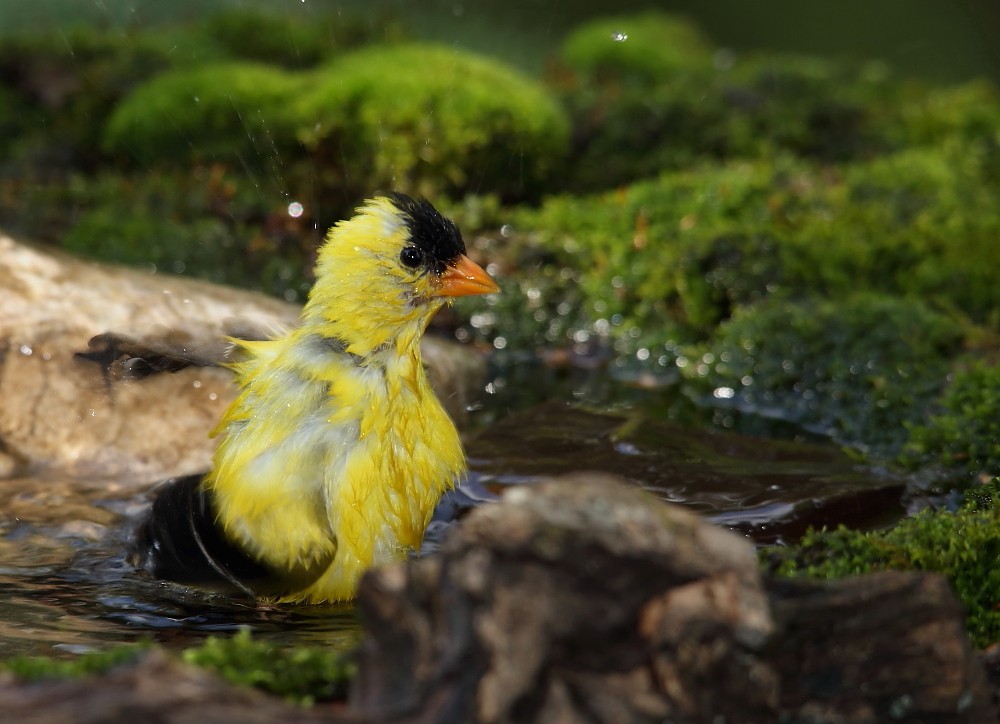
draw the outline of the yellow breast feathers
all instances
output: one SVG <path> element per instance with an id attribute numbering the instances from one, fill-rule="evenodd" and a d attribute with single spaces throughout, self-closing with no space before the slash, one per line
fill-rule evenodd
<path id="1" fill-rule="evenodd" d="M 319 253 L 315 283 L 301 316 L 301 325 L 285 337 L 261 342 L 239 342 L 239 361 L 232 365 L 241 391 L 216 430 L 220 440 L 211 472 L 204 479 L 198 504 L 213 511 L 218 531 L 208 531 L 191 515 L 187 525 L 198 546 L 159 539 L 154 547 L 163 550 L 200 550 L 206 559 L 203 567 L 248 590 L 280 600 L 318 602 L 352 598 L 362 571 L 375 564 L 400 557 L 419 545 L 438 498 L 464 471 L 464 456 L 457 431 L 429 386 L 421 361 L 419 341 L 432 316 L 450 297 L 499 291 L 492 279 L 467 257 L 459 230 L 428 203 L 397 194 L 368 202 L 354 218 L 334 226 Z M 175 566 L 146 561 L 145 569 L 176 579 Z M 167 536 L 168 525 L 153 526 L 152 536 Z"/>

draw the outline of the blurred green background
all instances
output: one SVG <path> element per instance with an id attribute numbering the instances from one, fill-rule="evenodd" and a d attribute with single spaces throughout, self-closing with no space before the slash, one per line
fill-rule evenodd
<path id="1" fill-rule="evenodd" d="M 775 0 L 761 3 L 678 0 L 663 2 L 624 0 L 619 2 L 543 0 L 461 2 L 456 0 L 273 0 L 178 0 L 168 3 L 152 0 L 5 0 L 0 3 L 0 33 L 63 29 L 80 22 L 121 27 L 143 27 L 162 22 L 190 21 L 221 8 L 256 8 L 298 16 L 339 11 L 356 15 L 388 13 L 405 20 L 408 30 L 421 37 L 456 44 L 494 55 L 527 68 L 538 68 L 567 30 L 583 20 L 605 14 L 623 14 L 652 9 L 690 16 L 713 40 L 736 51 L 763 49 L 820 55 L 851 60 L 884 59 L 900 72 L 940 81 L 955 81 L 983 75 L 1000 80 L 1000 4 L 992 0 L 821 0 L 810 2 Z"/>

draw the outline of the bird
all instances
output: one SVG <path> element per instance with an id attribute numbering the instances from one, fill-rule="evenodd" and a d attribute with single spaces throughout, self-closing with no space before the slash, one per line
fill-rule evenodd
<path id="1" fill-rule="evenodd" d="M 373 566 L 400 559 L 419 546 L 436 504 L 465 472 L 465 456 L 457 429 L 430 387 L 421 359 L 419 342 L 436 311 L 456 297 L 496 293 L 501 288 L 485 270 L 470 259 L 459 228 L 426 200 L 395 193 L 364 201 L 352 218 L 336 223 L 317 253 L 314 282 L 295 329 L 269 340 L 231 340 L 238 393 L 212 434 L 219 439 L 208 474 L 175 478 L 161 489 L 135 536 L 134 563 L 153 578 L 223 587 L 274 603 L 326 603 L 353 599 L 362 573 Z"/>

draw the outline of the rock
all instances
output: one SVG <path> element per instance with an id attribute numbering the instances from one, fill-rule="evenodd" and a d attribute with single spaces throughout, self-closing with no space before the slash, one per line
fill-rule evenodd
<path id="1" fill-rule="evenodd" d="M 225 334 L 266 337 L 297 322 L 298 307 L 265 296 L 190 279 L 80 261 L 60 253 L 36 249 L 0 234 L 0 474 L 10 478 L 30 472 L 53 471 L 79 477 L 111 477 L 139 484 L 206 470 L 215 444 L 208 436 L 235 392 L 229 371 L 215 366 L 226 357 Z M 427 338 L 423 348 L 438 394 L 460 420 L 484 373 L 484 361 L 457 344 Z"/>
<path id="2" fill-rule="evenodd" d="M 870 722 L 894 720 L 975 722 L 995 720 L 982 670 L 964 632 L 959 605 L 941 576 L 897 573 L 822 584 L 761 582 L 753 547 L 741 538 L 606 475 L 580 474 L 509 490 L 500 503 L 473 510 L 434 557 L 373 571 L 362 582 L 359 598 L 367 632 L 360 651 L 360 670 L 349 700 L 353 714 L 381 722 L 570 722 Z"/>
<path id="3" fill-rule="evenodd" d="M 136 722 L 223 724 L 238 722 L 249 724 L 283 721 L 308 722 L 330 721 L 329 715 L 318 708 L 310 711 L 286 703 L 255 690 L 230 684 L 203 670 L 182 664 L 157 649 L 141 657 L 137 664 L 119 667 L 104 675 L 33 683 L 20 682 L 8 675 L 0 678 L 0 699 L 3 703 L 3 717 L 5 721 L 33 724 L 61 724 L 65 722 L 80 724 L 132 724 Z"/>
<path id="4" fill-rule="evenodd" d="M 773 629 L 752 546 L 739 536 L 706 524 L 682 508 L 658 504 L 650 495 L 604 476 L 582 476 L 508 491 L 501 503 L 474 510 L 433 559 L 377 570 L 364 579 L 359 600 L 368 633 L 360 653 L 361 668 L 350 703 L 359 714 L 386 721 L 699 721 L 716 714 L 730 721 L 771 721 L 778 711 L 778 679 L 759 655 Z"/>
<path id="5" fill-rule="evenodd" d="M 782 676 L 782 712 L 792 720 L 863 724 L 890 721 L 952 722 L 994 722 L 998 720 L 983 667 L 970 646 L 964 627 L 962 606 L 952 592 L 944 576 L 890 571 L 828 582 L 782 580 L 771 582 L 768 589 L 779 632 L 767 657 Z"/>

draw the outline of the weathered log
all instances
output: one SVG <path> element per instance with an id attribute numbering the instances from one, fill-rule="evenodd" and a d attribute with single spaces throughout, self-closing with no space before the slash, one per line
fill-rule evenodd
<path id="1" fill-rule="evenodd" d="M 728 722 L 773 720 L 778 711 L 778 680 L 758 653 L 773 630 L 752 547 L 744 539 L 703 522 L 688 511 L 659 503 L 647 494 L 604 477 L 590 476 L 509 491 L 502 504 L 480 508 L 466 519 L 436 557 L 412 565 L 382 569 L 365 578 L 359 602 L 369 631 L 361 650 L 361 670 L 350 701 L 355 711 L 385 721 L 698 721 L 720 715 Z"/>
<path id="2" fill-rule="evenodd" d="M 848 722 L 855 723 L 891 721 L 950 722 L 985 722 L 996 721 L 983 668 L 972 651 L 963 625 L 963 610 L 944 577 L 933 574 L 886 572 L 829 582 L 779 581 L 769 584 L 772 610 L 778 623 L 778 633 L 767 656 L 782 676 L 782 710 L 800 721 Z"/>
<path id="3" fill-rule="evenodd" d="M 201 724 L 270 724 L 274 722 L 331 722 L 329 708 L 306 710 L 249 688 L 235 686 L 206 671 L 182 664 L 161 651 L 153 650 L 143 656 L 136 664 L 117 668 L 100 677 L 92 676 L 74 679 L 28 683 L 15 680 L 12 676 L 0 676 L 0 720 L 25 724 L 134 724 L 140 722 L 156 722 L 162 724 L 197 722 Z"/>
<path id="4" fill-rule="evenodd" d="M 574 476 L 565 480 L 511 490 L 500 504 L 474 510 L 433 558 L 372 572 L 363 582 L 360 601 L 368 632 L 360 653 L 360 670 L 350 701 L 353 712 L 380 721 L 415 722 L 640 721 L 699 722 L 987 722 L 996 720 L 984 674 L 963 630 L 960 606 L 941 576 L 889 573 L 830 583 L 761 582 L 752 547 L 745 540 L 604 476 Z"/>

